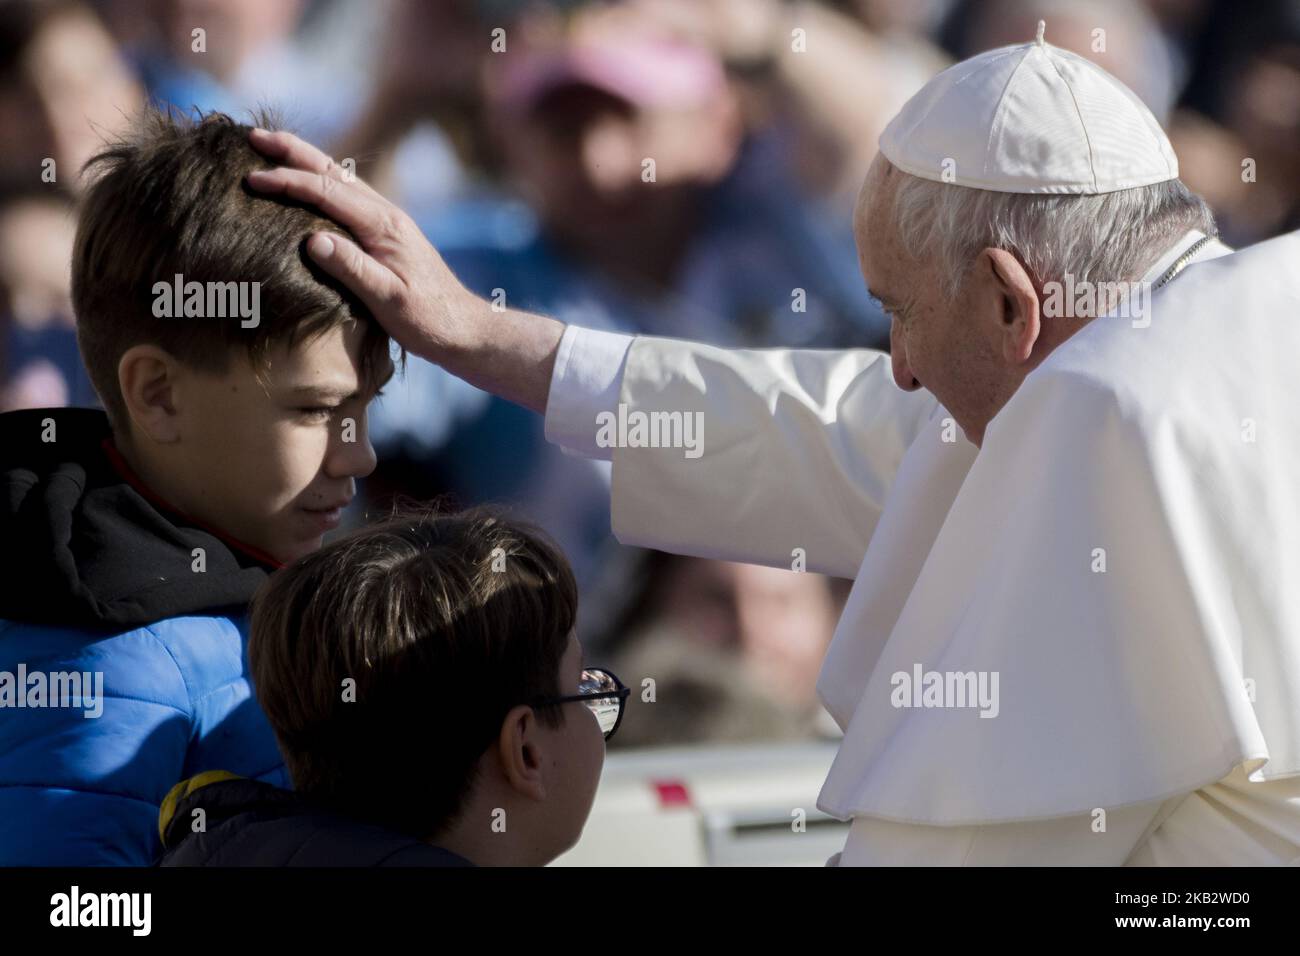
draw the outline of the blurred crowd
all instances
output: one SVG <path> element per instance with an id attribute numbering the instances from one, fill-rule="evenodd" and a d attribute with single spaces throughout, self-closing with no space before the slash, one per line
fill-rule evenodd
<path id="1" fill-rule="evenodd" d="M 98 403 L 78 359 L 69 296 L 69 263 L 82 164 L 149 99 L 186 110 L 222 110 L 240 119 L 264 105 L 408 210 L 466 284 L 484 296 L 590 327 L 748 347 L 888 347 L 888 323 L 862 288 L 851 229 L 852 203 L 885 122 L 925 80 L 957 58 L 1032 38 L 1037 19 L 1048 21 L 1047 40 L 1098 62 L 1135 90 L 1171 134 L 1185 182 L 1211 202 L 1226 242 L 1241 246 L 1300 226 L 1300 2 L 1290 0 L 849 0 L 795 3 L 770 0 L 0 0 L 0 409 Z M 544 441 L 541 419 L 411 358 L 370 413 L 379 464 L 353 521 L 383 513 L 397 497 L 507 503 L 551 532 L 573 562 L 582 592 L 581 638 L 635 690 L 620 745 L 793 738 L 828 732 L 813 686 L 848 584 L 811 575 L 623 549 L 609 531 L 609 465 L 568 457 Z M 643 677 L 654 677 L 654 704 L 642 700 Z"/>

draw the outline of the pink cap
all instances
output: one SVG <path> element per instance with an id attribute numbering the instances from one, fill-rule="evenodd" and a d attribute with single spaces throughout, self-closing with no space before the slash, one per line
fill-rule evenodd
<path id="1" fill-rule="evenodd" d="M 660 40 L 633 39 L 616 43 L 582 43 L 552 52 L 528 54 L 510 63 L 497 94 L 501 104 L 512 111 L 527 112 L 551 91 L 570 85 L 589 86 L 620 98 L 637 107 L 690 107 L 704 103 L 717 96 L 724 86 L 725 78 L 721 65 L 709 52 L 694 46 Z"/>

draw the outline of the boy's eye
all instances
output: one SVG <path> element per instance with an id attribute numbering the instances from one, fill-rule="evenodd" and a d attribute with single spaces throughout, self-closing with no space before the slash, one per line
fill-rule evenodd
<path id="1" fill-rule="evenodd" d="M 334 406 L 312 406 L 308 407 L 300 407 L 296 409 L 304 418 L 311 420 L 323 420 L 329 418 L 332 414 L 334 410 Z"/>

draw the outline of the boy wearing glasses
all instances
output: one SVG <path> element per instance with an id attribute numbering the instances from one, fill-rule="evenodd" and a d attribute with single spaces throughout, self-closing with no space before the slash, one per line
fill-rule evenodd
<path id="1" fill-rule="evenodd" d="M 271 722 L 296 792 L 229 775 L 204 775 L 178 785 L 163 806 L 159 827 L 167 850 L 162 865 L 545 865 L 576 843 L 592 805 L 608 739 L 618 727 L 628 690 L 609 672 L 586 667 L 574 630 L 578 595 L 565 557 L 537 531 L 486 508 L 460 513 L 398 516 L 350 535 L 297 562 L 268 581 L 254 601 L 249 661 L 259 701 Z"/>

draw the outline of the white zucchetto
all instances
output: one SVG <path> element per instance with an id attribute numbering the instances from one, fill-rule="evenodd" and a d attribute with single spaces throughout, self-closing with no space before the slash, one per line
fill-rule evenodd
<path id="1" fill-rule="evenodd" d="M 905 104 L 881 135 L 878 148 L 894 166 L 919 178 L 1000 192 L 1052 194 L 1100 194 L 1147 185 L 1178 178 L 1178 163 L 1170 142 L 1150 111 L 1126 86 L 1091 61 L 1044 42 L 1044 22 L 1039 22 L 1037 38 L 1029 43 L 992 50 L 960 62 L 936 76 Z"/>

